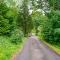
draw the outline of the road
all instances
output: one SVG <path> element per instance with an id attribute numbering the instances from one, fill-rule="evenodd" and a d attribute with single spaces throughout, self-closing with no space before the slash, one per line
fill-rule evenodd
<path id="1" fill-rule="evenodd" d="M 60 56 L 59 56 L 46 46 L 45 44 L 38 40 L 39 39 L 35 36 L 30 36 L 32 37 L 29 37 L 25 45 L 24 46 L 24 47 L 21 53 L 18 53 L 14 59 L 12 60 L 60 60 Z"/>

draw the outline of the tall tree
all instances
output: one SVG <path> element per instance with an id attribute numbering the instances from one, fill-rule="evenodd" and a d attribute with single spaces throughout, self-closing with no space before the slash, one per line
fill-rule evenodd
<path id="1" fill-rule="evenodd" d="M 1 4 L 0 2 L 0 35 L 5 35 L 3 34 L 8 35 L 12 34 L 10 33 L 14 30 L 15 24 L 14 26 L 15 23 L 15 19 L 17 18 L 15 18 L 17 14 L 16 8 L 15 10 L 14 8 L 12 9 L 10 8 L 6 5 L 5 0 L 0 0 Z"/>
<path id="2" fill-rule="evenodd" d="M 19 12 L 18 17 L 18 25 L 22 28 L 22 32 L 23 31 L 25 36 L 27 36 L 30 31 L 31 31 L 32 27 L 32 20 L 30 14 L 29 16 L 28 4 L 28 0 L 24 0 Z"/>

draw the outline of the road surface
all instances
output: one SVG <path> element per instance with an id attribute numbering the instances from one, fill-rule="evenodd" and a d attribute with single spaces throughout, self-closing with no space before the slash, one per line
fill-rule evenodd
<path id="1" fill-rule="evenodd" d="M 36 36 L 32 36 L 28 38 L 28 40 L 24 46 L 24 47 L 21 53 L 18 53 L 14 59 L 12 60 L 60 60 L 60 56 L 59 56 L 50 49 L 44 44 L 40 41 L 38 40 Z"/>

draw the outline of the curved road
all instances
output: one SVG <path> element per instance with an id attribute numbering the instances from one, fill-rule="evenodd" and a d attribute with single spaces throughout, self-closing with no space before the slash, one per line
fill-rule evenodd
<path id="1" fill-rule="evenodd" d="M 21 53 L 17 54 L 15 58 L 12 60 L 60 60 L 60 56 L 59 56 L 56 54 L 44 44 L 40 41 L 38 40 L 36 36 L 32 36 L 28 38 L 28 40 L 24 46 L 23 51 Z"/>

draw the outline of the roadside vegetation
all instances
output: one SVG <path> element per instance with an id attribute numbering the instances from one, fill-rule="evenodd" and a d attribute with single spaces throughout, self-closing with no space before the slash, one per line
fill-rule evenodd
<path id="1" fill-rule="evenodd" d="M 41 40 L 42 37 L 42 40 L 47 42 L 49 44 L 57 48 L 54 48 L 55 51 L 56 49 L 59 54 L 60 51 L 58 51 L 60 48 L 59 49 L 60 45 L 60 0 L 42 0 L 44 1 L 40 0 L 36 1 L 38 0 L 22 0 L 24 1 L 18 0 L 0 0 L 0 60 L 9 60 L 12 56 L 17 50 L 18 48 L 23 47 L 23 41 L 26 42 L 24 41 L 26 37 L 28 37 L 30 33 L 34 32 Z"/>
<path id="2" fill-rule="evenodd" d="M 19 14 L 20 10 L 20 6 L 19 9 L 16 5 L 16 2 L 12 0 L 13 1 L 9 0 L 0 0 L 0 60 L 10 60 L 10 58 L 14 57 L 12 55 L 17 52 L 18 48 L 19 49 L 21 50 L 23 47 L 24 41 L 26 37 L 23 36 L 25 36 L 23 30 L 22 32 L 22 28 L 24 30 L 21 24 L 19 27 L 20 22 L 19 24 L 18 19 L 18 17 L 19 15 L 21 19 L 20 12 Z M 21 22 L 22 24 L 22 19 Z"/>
<path id="3" fill-rule="evenodd" d="M 42 14 L 42 11 L 39 13 L 39 11 L 36 12 L 36 11 L 32 13 L 32 18 L 34 22 L 35 30 L 36 31 L 36 35 L 38 35 L 40 39 L 44 40 L 45 42 L 49 43 L 48 45 L 51 47 L 52 46 L 52 49 L 54 49 L 56 52 L 60 54 L 60 51 L 59 50 L 60 50 L 59 46 L 60 47 L 60 8 L 59 8 L 60 5 L 59 4 L 60 2 L 59 0 L 48 0 L 48 1 L 46 0 L 46 1 L 44 1 L 45 2 L 45 5 L 44 6 L 42 6 L 43 5 L 43 2 L 42 1 L 38 0 L 37 4 L 38 3 L 38 5 L 34 5 L 34 6 L 37 6 L 38 8 L 41 8 L 46 13 Z M 42 5 L 40 5 L 38 2 L 41 2 Z M 44 10 L 44 6 L 46 7 L 46 10 Z M 46 3 L 46 2 L 48 2 Z M 47 5 L 47 4 L 49 4 Z M 35 8 L 36 9 L 36 7 Z M 44 15 L 44 14 L 46 14 Z M 34 2 L 34 1 L 33 1 Z M 35 1 L 36 2 L 36 1 Z M 50 44 L 50 45 L 49 45 Z"/>

